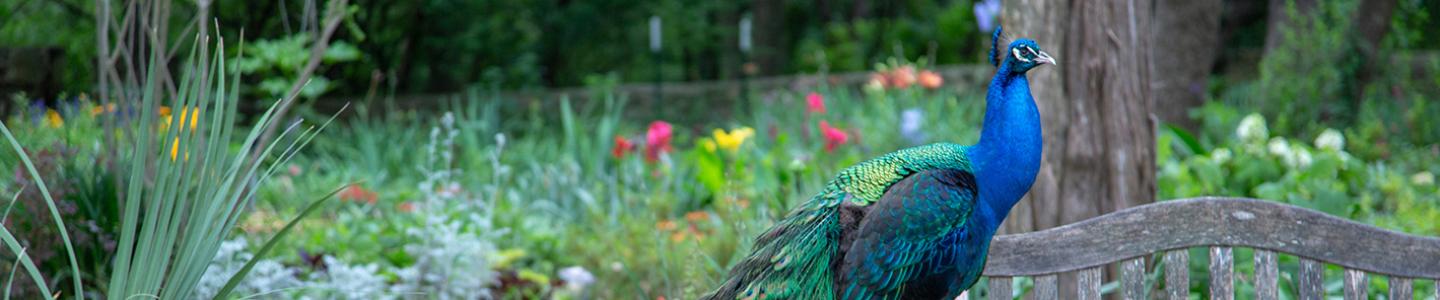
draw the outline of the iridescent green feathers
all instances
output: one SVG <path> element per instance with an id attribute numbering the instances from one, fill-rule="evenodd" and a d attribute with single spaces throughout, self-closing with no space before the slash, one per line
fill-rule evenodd
<path id="1" fill-rule="evenodd" d="M 971 165 L 967 158 L 965 146 L 951 143 L 939 143 L 904 149 L 866 161 L 846 169 L 829 182 L 824 190 L 804 203 L 800 204 L 770 230 L 757 238 L 752 254 L 735 265 L 725 283 L 706 299 L 830 299 L 835 296 L 832 268 L 840 258 L 841 212 L 843 203 L 848 202 L 856 206 L 867 206 L 876 202 L 895 183 L 914 173 L 926 170 L 949 169 L 970 172 Z"/>

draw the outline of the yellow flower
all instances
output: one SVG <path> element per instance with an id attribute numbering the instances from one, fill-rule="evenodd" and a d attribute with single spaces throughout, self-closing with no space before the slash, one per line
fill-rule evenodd
<path id="1" fill-rule="evenodd" d="M 44 121 L 44 125 L 48 127 L 55 128 L 61 128 L 64 124 L 64 120 L 58 112 L 53 109 L 46 110 Z"/>
<path id="2" fill-rule="evenodd" d="M 750 137 L 754 135 L 754 130 L 748 127 L 744 127 L 732 130 L 728 133 L 720 129 L 715 129 L 713 133 L 715 143 L 719 148 L 728 150 L 729 151 L 735 151 Z"/>
<path id="3" fill-rule="evenodd" d="M 710 138 L 703 138 L 700 142 L 701 146 L 708 152 L 715 152 L 717 148 L 716 142 L 712 139 Z"/>
<path id="4" fill-rule="evenodd" d="M 172 148 L 170 152 L 170 156 L 172 160 L 173 161 L 177 159 L 179 148 L 179 139 L 175 139 L 172 144 Z M 188 159 L 188 152 L 186 158 Z"/>
<path id="5" fill-rule="evenodd" d="M 182 109 L 178 121 L 179 123 L 184 124 L 188 120 L 190 130 L 195 130 L 198 124 L 198 119 L 200 115 L 198 108 L 190 108 L 186 109 Z M 162 128 L 167 130 L 176 118 L 172 117 L 170 108 L 162 106 L 159 111 L 160 116 L 164 119 L 164 123 L 162 124 Z"/>

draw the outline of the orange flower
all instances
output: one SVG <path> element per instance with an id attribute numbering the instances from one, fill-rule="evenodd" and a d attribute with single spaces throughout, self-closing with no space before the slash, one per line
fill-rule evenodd
<path id="1" fill-rule="evenodd" d="M 677 225 L 673 221 L 669 220 L 662 220 L 656 224 L 656 229 L 663 231 L 668 231 L 676 229 Z"/>
<path id="2" fill-rule="evenodd" d="M 93 116 L 97 116 L 104 113 L 112 113 L 116 111 L 117 107 L 115 103 L 107 103 L 102 105 L 97 105 L 91 108 L 90 114 L 93 118 Z"/>
<path id="3" fill-rule="evenodd" d="M 938 73 L 928 70 L 926 70 L 919 73 L 918 81 L 921 86 L 927 89 L 933 90 L 940 88 L 943 84 L 943 79 Z"/>
<path id="4" fill-rule="evenodd" d="M 402 212 L 409 213 L 414 211 L 415 209 L 415 205 L 411 202 L 406 202 L 400 203 L 397 208 L 400 212 Z"/>
<path id="5" fill-rule="evenodd" d="M 909 87 L 916 82 L 916 73 L 913 66 L 903 66 L 890 71 L 889 77 L 890 81 L 890 86 L 897 89 L 904 89 Z"/>
<path id="6" fill-rule="evenodd" d="M 684 217 L 687 221 L 692 222 L 697 222 L 701 221 L 708 220 L 709 214 L 703 211 L 694 211 L 687 213 Z"/>

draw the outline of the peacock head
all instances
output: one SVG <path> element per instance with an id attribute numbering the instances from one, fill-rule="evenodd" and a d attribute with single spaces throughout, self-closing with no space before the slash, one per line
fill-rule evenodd
<path id="1" fill-rule="evenodd" d="M 1029 70 L 1040 65 L 1047 64 L 1055 64 L 1056 62 L 1050 55 L 1040 49 L 1037 43 L 1029 39 L 1022 38 L 1015 41 L 1010 44 L 1006 59 L 1011 72 L 1018 73 L 1024 73 Z"/>
<path id="2" fill-rule="evenodd" d="M 1022 74 L 1031 69 L 1037 66 L 1045 64 L 1055 64 L 1056 62 L 1050 55 L 1041 50 L 1036 42 L 1027 38 L 1020 38 L 1010 43 L 1008 47 L 1008 51 L 1001 53 L 996 53 L 999 39 L 1000 41 L 1002 34 L 1002 30 L 998 25 L 992 36 L 992 45 L 990 56 L 992 64 L 1003 68 L 1008 67 L 1010 72 L 1018 74 Z"/>

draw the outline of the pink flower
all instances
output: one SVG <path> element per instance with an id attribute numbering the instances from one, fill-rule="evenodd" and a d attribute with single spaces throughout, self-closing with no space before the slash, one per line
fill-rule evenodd
<path id="1" fill-rule="evenodd" d="M 824 103 L 823 97 L 819 94 L 815 92 L 811 92 L 806 96 L 807 104 L 807 113 L 814 114 L 823 114 L 827 111 Z"/>
<path id="2" fill-rule="evenodd" d="M 646 133 L 646 147 L 645 152 L 646 160 L 650 162 L 658 161 L 660 154 L 673 150 L 670 143 L 673 135 L 671 124 L 663 121 L 653 121 L 650 125 Z"/>
<path id="3" fill-rule="evenodd" d="M 616 159 L 621 159 L 630 152 L 633 151 L 635 146 L 634 143 L 625 138 L 621 136 L 616 136 L 615 139 L 614 145 L 612 149 L 612 156 Z"/>
<path id="4" fill-rule="evenodd" d="M 849 135 L 842 130 L 830 126 L 827 122 L 822 120 L 819 125 L 823 137 L 825 142 L 825 151 L 832 152 L 840 145 L 847 143 L 849 139 Z"/>

